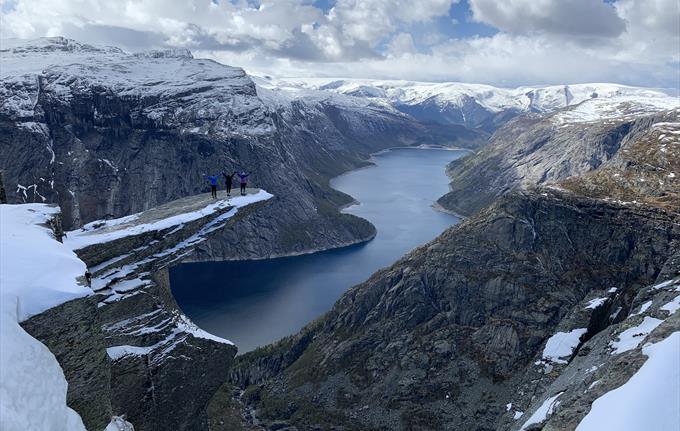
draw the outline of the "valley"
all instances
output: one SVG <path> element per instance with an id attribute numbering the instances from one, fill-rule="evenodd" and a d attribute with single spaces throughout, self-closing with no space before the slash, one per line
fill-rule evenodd
<path id="1" fill-rule="evenodd" d="M 457 217 L 436 211 L 432 206 L 435 200 L 449 189 L 444 167 L 452 160 L 468 153 L 463 151 L 435 149 L 394 149 L 375 155 L 371 160 L 375 165 L 347 173 L 330 181 L 332 187 L 353 197 L 358 202 L 343 211 L 368 220 L 377 228 L 376 237 L 365 243 L 335 250 L 274 259 L 183 264 L 170 269 L 170 278 L 173 294 L 182 310 L 201 327 L 212 333 L 233 340 L 243 353 L 293 334 L 328 310 L 346 289 L 362 281 L 379 269 L 392 263 L 411 249 L 430 240 L 458 221 Z"/>
<path id="2" fill-rule="evenodd" d="M 4 43 L 0 50 L 1 310 L 3 391 L 2 408 L 11 413 L 11 429 L 90 430 L 288 430 L 601 430 L 615 408 L 621 426 L 640 423 L 666 430 L 680 423 L 668 414 L 680 400 L 680 391 L 664 383 L 676 378 L 678 354 L 680 267 L 680 100 L 659 89 L 600 83 L 503 88 L 479 84 L 340 78 L 279 78 L 257 75 L 176 48 L 129 53 L 117 47 L 93 45 L 61 37 Z M 217 199 L 209 196 L 205 177 L 237 170 L 251 173 L 247 195 L 228 198 L 220 181 Z M 619 406 L 635 392 L 650 394 L 655 402 Z"/>

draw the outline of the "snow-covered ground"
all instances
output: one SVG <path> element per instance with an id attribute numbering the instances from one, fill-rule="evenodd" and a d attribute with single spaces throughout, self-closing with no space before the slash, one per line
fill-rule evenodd
<path id="1" fill-rule="evenodd" d="M 523 425 L 519 431 L 523 431 L 529 427 L 529 426 L 543 422 L 548 416 L 552 415 L 553 411 L 559 404 L 558 398 L 562 395 L 562 392 L 546 399 L 542 404 L 534 413 Z"/>
<path id="2" fill-rule="evenodd" d="M 151 231 L 157 231 L 184 224 L 198 219 L 222 209 L 229 207 L 240 208 L 255 202 L 269 199 L 273 196 L 264 190 L 260 190 L 255 193 L 244 196 L 239 196 L 226 200 L 222 199 L 194 209 L 190 211 L 170 215 L 166 217 L 139 223 L 141 213 L 129 215 L 116 219 L 95 221 L 87 224 L 80 229 L 68 232 L 63 242 L 73 250 L 78 250 L 93 244 L 99 244 L 109 242 L 121 238 Z"/>
<path id="3" fill-rule="evenodd" d="M 664 321 L 649 316 L 645 316 L 642 322 L 636 326 L 628 329 L 619 334 L 618 339 L 610 344 L 613 349 L 615 354 L 619 354 L 635 348 L 644 340 L 646 336 L 662 323 Z"/>
<path id="4" fill-rule="evenodd" d="M 644 92 L 639 94 L 634 93 L 621 95 L 607 99 L 597 98 L 584 100 L 580 103 L 570 108 L 559 112 L 552 118 L 557 124 L 574 123 L 582 123 L 606 120 L 631 118 L 651 113 L 674 109 L 680 106 L 680 100 L 676 97 L 661 97 Z"/>
<path id="5" fill-rule="evenodd" d="M 566 364 L 568 359 L 572 354 L 575 348 L 579 345 L 581 336 L 586 333 L 587 329 L 585 328 L 578 328 L 568 332 L 558 332 L 549 338 L 544 349 L 542 356 L 543 360 L 550 361 L 561 364 Z"/>
<path id="6" fill-rule="evenodd" d="M 590 411 L 577 427 L 577 431 L 595 431 L 606 430 L 629 431 L 651 430 L 660 431 L 676 431 L 680 423 L 680 332 L 675 332 L 660 342 L 643 347 L 642 352 L 649 357 L 639 370 L 623 386 L 606 393 L 594 402 Z"/>
<path id="7" fill-rule="evenodd" d="M 35 120 L 35 103 L 39 92 L 66 103 L 86 87 L 97 87 L 120 97 L 136 99 L 149 98 L 156 100 L 144 108 L 142 115 L 160 124 L 175 124 L 186 127 L 189 133 L 206 133 L 210 130 L 237 134 L 260 135 L 271 133 L 274 127 L 266 114 L 266 108 L 256 96 L 255 86 L 242 69 L 228 66 L 206 59 L 194 59 L 188 50 L 166 50 L 131 54 L 114 47 L 94 46 L 59 37 L 25 41 L 4 41 L 0 54 L 0 112 L 18 121 L 20 127 L 41 127 Z M 247 121 L 234 121 L 234 118 L 242 118 Z M 94 116 L 102 115 L 95 111 Z"/>
<path id="8" fill-rule="evenodd" d="M 55 240 L 45 223 L 58 212 L 58 208 L 42 204 L 26 204 L 22 205 L 0 205 L 0 402 L 0 429 L 8 431 L 42 431 L 85 430 L 80 417 L 66 405 L 67 384 L 63 372 L 52 353 L 46 347 L 23 330 L 18 323 L 32 316 L 69 300 L 93 294 L 90 289 L 76 280 L 85 274 L 85 264 L 67 247 Z"/>
<path id="9" fill-rule="evenodd" d="M 375 101 L 382 100 L 396 106 L 401 105 L 413 106 L 425 103 L 433 103 L 441 107 L 454 107 L 461 108 L 472 100 L 490 112 L 499 112 L 512 109 L 523 112 L 534 111 L 548 113 L 570 106 L 580 106 L 568 112 L 560 121 L 593 121 L 599 118 L 613 118 L 626 109 L 632 113 L 655 112 L 680 106 L 680 100 L 659 90 L 604 83 L 503 88 L 495 87 L 489 85 L 453 82 L 435 83 L 393 80 L 350 79 L 334 78 L 259 78 L 255 80 L 259 87 L 284 90 L 292 93 L 307 94 L 316 91 L 331 92 Z"/>

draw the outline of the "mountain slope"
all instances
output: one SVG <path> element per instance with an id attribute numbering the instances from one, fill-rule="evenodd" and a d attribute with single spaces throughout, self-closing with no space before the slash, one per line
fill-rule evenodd
<path id="1" fill-rule="evenodd" d="M 467 429 L 490 430 L 545 429 L 574 429 L 593 408 L 593 415 L 584 426 L 602 416 L 597 400 L 644 371 L 643 366 L 680 333 L 675 283 L 680 274 L 680 212 L 671 199 L 680 191 L 680 183 L 665 180 L 661 192 L 645 182 L 666 177 L 675 166 L 676 127 L 662 120 L 673 112 L 644 119 L 645 123 L 600 168 L 565 181 L 509 191 L 487 207 L 349 291 L 336 304 L 330 312 L 294 336 L 239 358 L 231 380 L 245 390 L 239 399 L 267 429 L 286 426 L 357 429 Z M 612 193 L 599 176 L 616 178 Z M 672 387 L 663 396 L 671 400 L 679 396 Z M 573 141 L 592 151 L 587 142 Z M 621 200 L 621 196 L 636 197 L 633 201 Z M 645 346 L 645 340 L 659 347 Z"/>
<path id="2" fill-rule="evenodd" d="M 488 145 L 475 154 L 455 161 L 449 165 L 447 172 L 451 179 L 450 192 L 438 200 L 442 206 L 460 214 L 469 215 L 489 204 L 497 197 L 516 187 L 553 182 L 592 171 L 614 158 L 621 159 L 634 149 L 629 148 L 646 140 L 649 133 L 659 136 L 657 124 L 678 122 L 680 113 L 677 109 L 651 113 L 643 107 L 645 102 L 630 103 L 622 102 L 601 104 L 600 101 L 586 101 L 576 106 L 548 115 L 531 114 L 518 117 L 499 129 L 492 137 Z M 669 161 L 674 160 L 672 152 L 667 154 L 658 149 L 659 154 Z M 638 163 L 644 164 L 647 157 L 637 153 Z M 661 169 L 666 170 L 669 162 L 659 161 Z M 607 188 L 603 188 L 602 194 L 613 192 Z M 668 133 L 666 138 L 671 139 L 674 134 Z M 601 176 L 606 175 L 603 169 Z"/>
<path id="3" fill-rule="evenodd" d="M 10 202 L 53 202 L 62 206 L 65 226 L 73 229 L 96 219 L 120 217 L 206 190 L 205 176 L 245 169 L 251 173 L 249 180 L 278 196 L 267 210 L 212 241 L 200 256 L 204 259 L 264 257 L 304 252 L 355 243 L 372 237 L 375 229 L 365 221 L 337 212 L 337 206 L 349 202 L 350 198 L 328 187 L 328 179 L 347 170 L 364 165 L 370 153 L 392 146 L 429 143 L 477 146 L 487 135 L 462 128 L 431 130 L 388 105 L 359 100 L 346 96 L 301 98 L 285 93 L 260 97 L 255 84 L 242 70 L 208 60 L 194 59 L 189 52 L 176 50 L 129 54 L 113 47 L 96 47 L 61 38 L 46 38 L 3 49 L 0 56 L 2 67 L 0 115 L 0 161 Z M 251 239 L 237 242 L 237 237 Z"/>
<path id="4" fill-rule="evenodd" d="M 668 108 L 673 105 L 673 99 L 662 91 L 611 84 L 589 84 L 561 85 L 538 87 L 500 88 L 487 85 L 462 83 L 431 83 L 404 81 L 318 78 L 302 79 L 298 78 L 285 78 L 281 79 L 270 79 L 273 85 L 283 88 L 308 89 L 316 89 L 387 103 L 421 121 L 445 124 L 459 124 L 492 132 L 514 116 L 527 112 L 550 113 L 566 107 L 576 105 L 587 100 L 596 99 L 605 104 L 612 99 L 637 103 L 644 101 L 650 110 L 654 111 Z"/>

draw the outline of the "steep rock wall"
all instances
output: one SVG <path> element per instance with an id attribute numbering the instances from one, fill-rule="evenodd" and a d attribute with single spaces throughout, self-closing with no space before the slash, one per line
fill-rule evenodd
<path id="1" fill-rule="evenodd" d="M 242 356 L 232 373 L 232 380 L 247 389 L 242 398 L 259 413 L 259 418 L 269 424 L 282 421 L 301 428 L 345 425 L 349 429 L 429 429 L 455 428 L 496 429 L 497 420 L 546 340 L 558 330 L 560 322 L 591 293 L 613 286 L 632 292 L 653 282 L 673 252 L 673 242 L 680 238 L 676 217 L 659 210 L 622 207 L 545 188 L 530 192 L 513 192 L 486 210 L 464 222 L 348 291 L 328 314 L 298 334 L 275 345 Z M 628 312 L 634 295 L 620 298 L 623 316 Z M 578 317 L 588 327 L 589 315 Z"/>

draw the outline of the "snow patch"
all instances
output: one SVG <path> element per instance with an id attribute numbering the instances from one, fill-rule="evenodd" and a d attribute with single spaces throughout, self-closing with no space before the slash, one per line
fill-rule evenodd
<path id="1" fill-rule="evenodd" d="M 590 412 L 585 416 L 576 429 L 578 431 L 594 431 L 607 430 L 628 431 L 651 430 L 680 430 L 680 366 L 680 332 L 674 332 L 665 339 L 657 343 L 643 347 L 642 352 L 649 357 L 639 370 L 623 385 L 605 394 L 593 402 Z"/>
<path id="2" fill-rule="evenodd" d="M 520 429 L 520 431 L 526 430 L 529 426 L 540 423 L 546 420 L 548 416 L 552 415 L 555 409 L 559 404 L 558 397 L 562 395 L 563 392 L 561 392 L 547 399 L 543 403 L 534 413 L 523 425 Z"/>
<path id="3" fill-rule="evenodd" d="M 652 304 L 654 302 L 652 301 L 651 300 L 644 303 L 640 306 L 640 310 L 636 313 L 632 314 L 633 315 L 638 315 L 643 313 L 647 311 Z"/>
<path id="4" fill-rule="evenodd" d="M 151 352 L 155 346 L 150 346 L 142 347 L 126 345 L 116 346 L 110 347 L 106 349 L 108 356 L 114 361 L 118 360 L 126 356 L 142 356 L 147 354 Z"/>
<path id="5" fill-rule="evenodd" d="M 680 282 L 680 280 L 675 279 L 672 279 L 668 280 L 653 286 L 652 288 L 653 290 L 664 289 L 668 287 L 672 286 L 677 283 Z"/>
<path id="6" fill-rule="evenodd" d="M 234 343 L 229 340 L 216 336 L 206 331 L 201 329 L 192 322 L 185 316 L 182 314 L 179 315 L 179 320 L 177 323 L 177 327 L 182 330 L 193 335 L 194 337 L 206 339 L 229 345 L 234 345 Z"/>
<path id="7" fill-rule="evenodd" d="M 661 307 L 659 308 L 662 310 L 668 311 L 670 315 L 674 314 L 680 307 L 680 295 L 678 296 L 677 296 L 672 300 Z"/>
<path id="8" fill-rule="evenodd" d="M 609 298 L 596 298 L 591 300 L 585 308 L 586 309 L 595 309 L 599 307 L 604 304 L 607 300 Z"/>
<path id="9" fill-rule="evenodd" d="M 642 322 L 637 326 L 628 329 L 619 334 L 618 341 L 612 342 L 609 344 L 614 350 L 611 354 L 620 354 L 635 348 L 644 340 L 644 338 L 664 321 L 649 316 L 645 316 Z"/>
<path id="10" fill-rule="evenodd" d="M 134 427 L 128 422 L 124 418 L 117 416 L 113 416 L 110 423 L 109 423 L 104 431 L 134 431 Z"/>
<path id="11" fill-rule="evenodd" d="M 565 364 L 568 362 L 561 358 L 570 357 L 574 349 L 578 346 L 580 338 L 588 330 L 585 328 L 578 328 L 568 332 L 558 332 L 549 338 L 544 349 L 542 357 L 545 360 L 560 364 Z"/>

